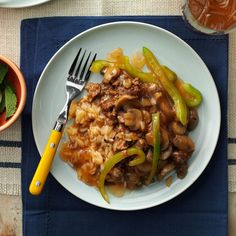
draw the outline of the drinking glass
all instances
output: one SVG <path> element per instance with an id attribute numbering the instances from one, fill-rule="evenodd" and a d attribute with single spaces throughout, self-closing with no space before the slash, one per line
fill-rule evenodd
<path id="1" fill-rule="evenodd" d="M 183 0 L 182 6 L 182 10 L 185 21 L 193 27 L 194 29 L 207 34 L 225 34 L 230 32 L 236 29 L 236 0 Z"/>

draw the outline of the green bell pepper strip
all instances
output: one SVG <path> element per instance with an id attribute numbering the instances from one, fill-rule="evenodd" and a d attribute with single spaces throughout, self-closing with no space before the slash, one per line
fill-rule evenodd
<path id="1" fill-rule="evenodd" d="M 136 68 L 130 64 L 128 56 L 125 56 L 124 59 L 124 64 L 117 64 L 117 63 L 104 60 L 95 60 L 92 64 L 90 68 L 90 71 L 94 73 L 99 73 L 104 67 L 109 66 L 117 66 L 121 69 L 125 70 L 127 73 L 133 77 L 138 77 L 142 82 L 151 83 L 155 83 L 160 85 L 159 81 L 157 81 L 151 73 L 147 73 L 140 70 Z"/>
<path id="2" fill-rule="evenodd" d="M 90 68 L 90 71 L 94 73 L 98 73 L 105 67 L 109 66 L 113 66 L 114 64 L 114 63 L 104 60 L 95 60 L 92 64 Z"/>
<path id="3" fill-rule="evenodd" d="M 151 171 L 147 179 L 147 183 L 150 183 L 152 180 L 156 172 L 159 158 L 160 154 L 160 112 L 158 112 L 153 114 L 152 115 L 152 123 L 153 141 L 154 146 L 153 150 L 153 154 L 152 165 Z"/>
<path id="4" fill-rule="evenodd" d="M 135 155 L 137 155 L 137 157 L 129 162 L 129 166 L 133 166 L 141 164 L 145 161 L 145 156 L 144 152 L 140 149 L 133 147 L 131 147 L 126 150 L 119 152 L 115 154 L 105 162 L 104 167 L 101 172 L 99 179 L 99 190 L 101 194 L 105 201 L 109 203 L 109 199 L 107 194 L 105 190 L 105 180 L 107 175 L 114 166 L 121 161 L 126 158 Z"/>
<path id="5" fill-rule="evenodd" d="M 125 56 L 124 59 L 124 69 L 127 73 L 133 77 L 138 77 L 142 82 L 151 83 L 156 83 L 156 79 L 152 76 L 152 74 L 144 72 L 138 69 L 131 65 L 129 61 L 129 57 L 127 56 Z"/>
<path id="6" fill-rule="evenodd" d="M 175 72 L 173 71 L 168 67 L 164 65 L 162 65 L 163 70 L 166 76 L 171 82 L 175 82 L 177 80 L 177 76 Z"/>
<path id="7" fill-rule="evenodd" d="M 186 83 L 180 79 L 179 79 L 175 82 L 176 86 L 188 107 L 197 107 L 201 104 L 202 100 L 202 96 L 199 90 L 198 90 L 190 84 L 188 83 Z"/>
<path id="8" fill-rule="evenodd" d="M 184 83 L 183 86 L 184 90 L 188 93 L 189 93 L 192 98 L 193 99 L 189 99 L 185 98 L 187 99 L 184 98 L 185 102 L 186 102 L 187 106 L 192 107 L 196 107 L 200 105 L 202 101 L 202 95 L 199 90 L 198 90 L 192 86 L 192 85 L 188 83 Z"/>
<path id="9" fill-rule="evenodd" d="M 174 103 L 176 112 L 177 119 L 184 125 L 188 124 L 187 123 L 187 107 L 184 101 L 179 92 L 173 83 L 169 80 L 164 72 L 162 67 L 154 55 L 148 48 L 144 47 L 143 48 L 143 54 L 146 60 L 146 63 L 148 67 L 158 78 L 166 91 L 172 99 Z"/>

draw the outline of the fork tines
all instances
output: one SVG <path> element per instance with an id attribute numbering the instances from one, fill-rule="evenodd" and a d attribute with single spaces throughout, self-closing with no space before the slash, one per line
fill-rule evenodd
<path id="1" fill-rule="evenodd" d="M 92 58 L 92 52 L 88 52 L 90 53 L 86 56 L 86 49 L 82 54 L 82 48 L 80 48 L 72 64 L 68 73 L 69 75 L 68 80 L 72 82 L 81 83 L 83 83 L 87 81 L 91 73 L 90 68 L 92 63 L 96 58 L 97 54 L 95 53 Z"/>

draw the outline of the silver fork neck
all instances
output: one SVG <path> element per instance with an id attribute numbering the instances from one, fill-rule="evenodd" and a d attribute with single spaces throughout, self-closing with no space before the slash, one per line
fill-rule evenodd
<path id="1" fill-rule="evenodd" d="M 57 120 L 54 126 L 54 130 L 61 132 L 63 129 L 66 123 L 68 115 L 70 105 L 73 99 L 76 97 L 77 93 L 76 89 L 72 87 L 67 86 L 66 93 L 66 101 L 64 106 L 61 111 Z"/>

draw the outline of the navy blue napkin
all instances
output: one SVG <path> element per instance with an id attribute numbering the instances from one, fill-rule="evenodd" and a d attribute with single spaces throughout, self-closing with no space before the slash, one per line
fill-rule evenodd
<path id="1" fill-rule="evenodd" d="M 228 36 L 207 36 L 190 30 L 180 17 L 166 17 L 136 16 L 134 17 L 59 17 L 23 20 L 21 26 L 21 68 L 26 78 L 28 93 L 27 101 L 22 120 L 22 187 L 23 209 L 23 233 L 28 236 L 43 235 L 73 235 L 103 235 L 118 236 L 122 235 L 147 236 L 159 235 L 164 236 L 178 235 L 185 236 L 219 236 L 227 235 L 227 78 L 228 56 Z M 31 196 L 27 190 L 40 157 L 37 151 L 32 133 L 31 120 L 32 100 L 35 88 L 40 74 L 50 58 L 63 44 L 77 34 L 91 27 L 108 22 L 122 20 L 140 21 L 160 26 L 174 33 L 191 45 L 198 53 L 207 65 L 213 76 L 219 93 L 222 111 L 222 124 L 218 143 L 212 159 L 206 169 L 196 182 L 183 193 L 174 199 L 159 206 L 140 211 L 122 212 L 103 209 L 90 205 L 75 197 L 66 190 L 50 175 L 42 194 L 37 197 Z"/>

